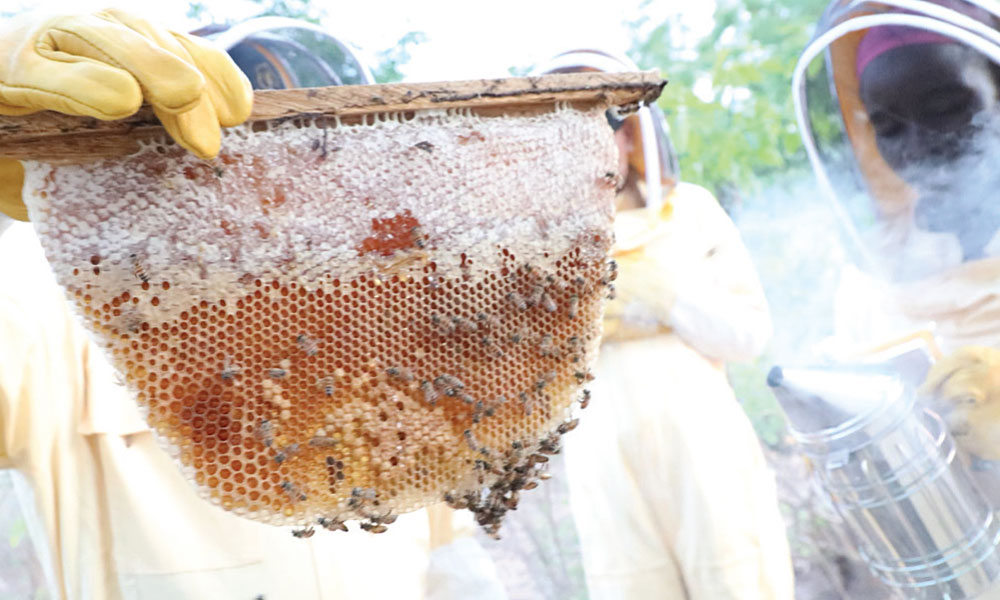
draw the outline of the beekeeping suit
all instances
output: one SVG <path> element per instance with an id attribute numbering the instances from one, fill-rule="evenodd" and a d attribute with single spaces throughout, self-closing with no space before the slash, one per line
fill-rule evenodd
<path id="1" fill-rule="evenodd" d="M 816 34 L 797 65 L 793 85 L 800 126 L 815 172 L 852 240 L 859 260 L 845 271 L 836 300 L 836 335 L 829 347 L 849 356 L 919 330 L 932 333 L 942 356 L 927 392 L 932 395 L 942 392 L 941 384 L 951 381 L 947 400 L 983 396 L 984 380 L 968 376 L 973 368 L 996 361 L 994 348 L 1000 345 L 1000 217 L 995 200 L 995 145 L 998 138 L 997 79 L 1000 49 L 996 3 L 955 0 L 937 0 L 929 2 L 834 2 L 829 5 Z"/>
<path id="2" fill-rule="evenodd" d="M 663 189 L 640 208 L 619 209 L 616 219 L 617 296 L 607 307 L 603 341 L 589 406 L 582 412 L 579 427 L 564 438 L 565 474 L 589 598 L 792 599 L 793 574 L 774 484 L 753 429 L 727 382 L 725 361 L 751 359 L 761 351 L 772 333 L 768 308 L 752 264 L 733 223 L 709 192 L 698 186 L 676 182 L 676 163 L 670 155 L 662 115 L 646 110 L 621 122 L 611 115 L 612 124 L 633 129 L 631 148 L 621 146 L 624 190 Z M 636 69 L 624 60 L 600 52 L 584 51 L 557 56 L 543 71 Z"/>
<path id="3" fill-rule="evenodd" d="M 404 515 L 384 535 L 319 533 L 308 539 L 294 539 L 289 530 L 243 519 L 200 498 L 158 442 L 102 353 L 81 328 L 52 275 L 31 226 L 0 215 L 0 467 L 16 471 L 16 486 L 55 597 L 78 599 L 267 599 L 503 597 L 489 587 L 496 574 L 488 560 L 476 560 L 481 549 L 469 539 L 472 523 L 438 508 Z M 200 40 L 158 29 L 125 13 L 108 11 L 91 15 L 15 21 L 0 32 L 0 114 L 21 114 L 44 108 L 108 119 L 131 115 L 143 100 L 153 104 L 173 139 L 203 158 L 219 152 L 219 127 L 238 124 L 250 116 L 251 85 L 225 53 Z M 20 197 L 20 165 L 0 163 L 0 212 L 25 219 Z M 254 72 L 255 83 L 267 74 Z"/>

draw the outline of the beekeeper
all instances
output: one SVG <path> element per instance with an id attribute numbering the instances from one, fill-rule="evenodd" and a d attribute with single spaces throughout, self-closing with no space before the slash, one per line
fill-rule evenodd
<path id="1" fill-rule="evenodd" d="M 617 263 L 616 298 L 607 306 L 605 332 L 590 401 L 576 430 L 563 438 L 570 503 L 579 538 L 589 598 L 792 599 L 794 575 L 772 476 L 750 422 L 728 386 L 725 361 L 748 360 L 760 353 L 772 334 L 768 308 L 753 265 L 734 225 L 707 189 L 681 182 L 662 113 L 652 106 L 624 118 L 608 113 L 619 145 L 619 187 L 613 256 Z M 585 49 L 561 54 L 542 67 L 539 72 L 614 71 L 639 70 L 627 58 Z"/>
<path id="2" fill-rule="evenodd" d="M 385 534 L 319 532 L 309 539 L 294 539 L 289 530 L 243 519 L 200 499 L 152 433 L 104 357 L 80 327 L 55 282 L 29 224 L 11 222 L 27 218 L 20 191 L 23 172 L 18 162 L 2 161 L 0 166 L 0 231 L 0 323 L 0 468 L 16 469 L 19 495 L 32 519 L 32 537 L 51 576 L 52 593 L 59 599 L 152 599 L 469 598 L 500 598 L 492 565 L 471 538 L 471 521 L 455 521 L 448 510 L 420 511 L 402 516 Z M 252 100 L 251 84 L 236 65 L 242 66 L 258 86 L 283 87 L 300 84 L 282 54 L 284 45 L 302 49 L 284 36 L 290 27 L 334 45 L 342 65 L 310 57 L 327 84 L 371 82 L 366 69 L 347 48 L 317 28 L 286 22 L 251 22 L 220 34 L 230 41 L 219 45 L 165 30 L 119 10 L 50 18 L 30 16 L 5 22 L 0 33 L 0 114 L 18 115 L 44 109 L 105 119 L 122 118 L 136 111 L 143 102 L 151 104 L 172 138 L 200 157 L 213 157 L 220 149 L 220 127 L 237 125 L 249 117 Z"/>
<path id="3" fill-rule="evenodd" d="M 924 390 L 941 404 L 949 425 L 959 444 L 978 456 L 1000 460 L 1000 420 L 990 414 L 1000 408 L 990 397 L 999 392 L 1000 332 L 1000 206 L 995 200 L 1000 178 L 994 162 L 1000 143 L 1000 45 L 998 9 L 995 3 L 952 0 L 931 1 L 831 2 L 821 20 L 818 31 L 797 65 L 793 86 L 801 131 L 814 168 L 855 242 L 860 264 L 846 269 L 836 302 L 837 344 L 846 354 L 921 330 L 932 334 L 944 357 L 932 370 Z"/>

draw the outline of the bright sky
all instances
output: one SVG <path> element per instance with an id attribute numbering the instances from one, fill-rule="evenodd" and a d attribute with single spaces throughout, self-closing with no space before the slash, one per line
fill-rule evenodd
<path id="1" fill-rule="evenodd" d="M 412 30 L 424 31 L 428 41 L 415 49 L 404 73 L 409 80 L 444 80 L 509 75 L 508 68 L 530 66 L 564 50 L 582 47 L 597 47 L 619 51 L 627 50 L 629 41 L 623 23 L 636 20 L 644 13 L 657 23 L 670 14 L 681 13 L 695 33 L 710 27 L 714 1 L 682 2 L 675 0 L 617 0 L 598 3 L 591 0 L 506 0 L 490 4 L 455 0 L 365 0 L 354 2 L 312 0 L 318 6 L 325 6 L 330 17 L 326 25 L 332 33 L 371 54 L 394 45 L 401 36 Z M 160 24 L 180 29 L 191 29 L 203 24 L 186 20 L 187 0 L 160 0 L 129 8 Z M 218 18 L 246 18 L 260 8 L 246 0 L 204 0 L 210 12 Z M 73 12 L 109 5 L 129 6 L 121 0 L 46 0 L 46 10 Z M 16 10 L 18 4 L 26 8 L 37 3 L 28 0 L 3 0 L 3 10 Z"/>

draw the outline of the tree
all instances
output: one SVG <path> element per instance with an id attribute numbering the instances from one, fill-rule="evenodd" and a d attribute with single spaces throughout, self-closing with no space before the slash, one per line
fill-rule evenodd
<path id="1" fill-rule="evenodd" d="M 657 24 L 648 16 L 632 23 L 633 38 L 632 57 L 644 68 L 661 67 L 670 81 L 659 103 L 667 115 L 685 179 L 713 189 L 725 207 L 738 201 L 738 191 L 766 182 L 771 175 L 806 166 L 806 158 L 794 119 L 790 82 L 797 58 L 808 42 L 828 0 L 717 0 L 712 31 L 692 44 L 684 42 L 691 37 L 681 15 L 671 15 Z"/>

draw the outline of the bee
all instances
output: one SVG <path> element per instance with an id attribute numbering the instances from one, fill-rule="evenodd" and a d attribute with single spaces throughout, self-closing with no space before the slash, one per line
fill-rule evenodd
<path id="1" fill-rule="evenodd" d="M 465 403 L 471 405 L 475 404 L 475 399 L 469 395 L 463 392 L 459 392 L 457 397 Z"/>
<path id="2" fill-rule="evenodd" d="M 272 446 L 273 442 L 273 424 L 268 420 L 262 419 L 257 427 L 254 431 L 254 437 L 263 443 L 268 447 Z"/>
<path id="3" fill-rule="evenodd" d="M 438 392 L 430 381 L 424 380 L 420 383 L 420 388 L 423 394 L 425 402 L 427 402 L 432 407 L 436 405 L 436 402 L 439 396 Z"/>
<path id="4" fill-rule="evenodd" d="M 305 527 L 305 528 L 293 530 L 292 535 L 297 538 L 303 539 L 312 537 L 315 533 L 315 529 L 311 526 Z"/>
<path id="5" fill-rule="evenodd" d="M 616 173 L 611 171 L 608 171 L 600 178 L 602 183 L 607 187 L 613 189 L 617 190 L 621 187 L 622 183 L 622 177 Z"/>
<path id="6" fill-rule="evenodd" d="M 401 367 L 391 367 L 386 369 L 387 375 L 401 380 L 405 382 L 412 382 L 414 379 L 412 372 L 408 369 Z"/>
<path id="7" fill-rule="evenodd" d="M 549 460 L 549 458 L 543 454 L 536 454 L 531 455 L 530 459 L 535 463 L 547 463 Z"/>
<path id="8" fill-rule="evenodd" d="M 525 300 L 519 293 L 513 291 L 508 293 L 506 297 L 509 302 L 519 311 L 523 311 L 527 310 L 527 304 Z"/>
<path id="9" fill-rule="evenodd" d="M 551 356 L 555 351 L 553 344 L 553 340 L 552 335 L 546 333 L 541 339 L 539 343 L 539 351 L 542 356 Z"/>
<path id="10" fill-rule="evenodd" d="M 551 479 L 552 475 L 550 472 L 546 471 L 542 471 L 537 474 L 540 480 L 546 480 Z"/>
<path id="11" fill-rule="evenodd" d="M 132 272 L 134 277 L 143 283 L 148 283 L 150 279 L 141 260 L 139 259 L 137 255 L 133 253 L 134 254 L 130 254 L 130 258 L 132 266 Z"/>
<path id="12" fill-rule="evenodd" d="M 421 141 L 414 145 L 414 147 L 424 151 L 429 152 L 427 153 L 433 152 L 434 145 L 427 141 Z"/>
<path id="13" fill-rule="evenodd" d="M 481 322 L 485 324 L 488 328 L 493 329 L 498 329 L 501 324 L 498 318 L 492 315 L 488 314 L 484 312 L 478 312 L 476 315 L 476 319 Z"/>
<path id="14" fill-rule="evenodd" d="M 539 452 L 546 454 L 558 454 L 560 450 L 558 437 L 554 438 L 550 438 L 542 441 L 539 445 Z"/>
<path id="15" fill-rule="evenodd" d="M 370 488 L 354 487 L 351 494 L 353 498 L 358 498 L 362 500 L 375 500 L 376 496 L 376 492 L 374 488 Z"/>
<path id="16" fill-rule="evenodd" d="M 467 444 L 471 450 L 476 451 L 478 448 L 474 435 L 470 429 L 466 429 L 463 433 Z"/>
<path id="17" fill-rule="evenodd" d="M 545 295 L 544 287 L 540 285 L 536 285 L 526 300 L 527 306 L 533 306 L 538 305 L 541 301 L 543 295 Z"/>
<path id="18" fill-rule="evenodd" d="M 547 312 L 552 313 L 557 310 L 557 306 L 551 295 L 547 293 L 543 293 L 541 297 L 541 303 L 543 307 Z"/>
<path id="19" fill-rule="evenodd" d="M 553 381 L 556 377 L 556 373 L 553 371 L 549 371 L 544 373 L 535 384 L 536 390 L 540 391 L 545 388 L 545 386 Z"/>
<path id="20" fill-rule="evenodd" d="M 507 497 L 503 499 L 503 503 L 505 507 L 511 510 L 515 510 L 518 504 L 519 500 L 519 494 L 516 490 Z"/>
<path id="21" fill-rule="evenodd" d="M 458 510 L 464 509 L 469 507 L 469 502 L 467 498 L 456 498 L 453 494 L 449 493 L 445 493 L 443 499 L 448 506 L 453 509 Z"/>
<path id="22" fill-rule="evenodd" d="M 231 380 L 242 372 L 241 368 L 239 366 L 232 363 L 230 358 L 228 357 L 224 360 L 222 369 L 220 374 L 223 380 Z"/>
<path id="23" fill-rule="evenodd" d="M 365 502 L 370 500 L 374 501 L 376 497 L 376 493 L 374 488 L 368 488 L 354 487 L 352 490 L 351 496 L 348 500 L 348 506 L 353 509 L 357 509 L 364 505 Z"/>
<path id="24" fill-rule="evenodd" d="M 591 398 L 591 392 L 588 390 L 583 390 L 583 394 L 580 403 L 580 409 L 586 409 L 589 405 Z"/>
<path id="25" fill-rule="evenodd" d="M 557 432 L 560 434 L 564 434 L 576 428 L 579 422 L 579 417 L 568 421 L 561 424 L 557 427 Z"/>
<path id="26" fill-rule="evenodd" d="M 324 436 L 315 436 L 310 439 L 308 443 L 310 447 L 331 447 L 335 446 L 338 442 L 334 439 L 330 437 Z"/>
<path id="27" fill-rule="evenodd" d="M 332 397 L 334 390 L 334 381 L 333 377 L 327 376 L 318 380 L 317 384 L 327 397 Z"/>
<path id="28" fill-rule="evenodd" d="M 313 151 L 320 151 L 319 156 L 321 160 L 325 160 L 331 152 L 337 152 L 342 148 L 335 146 L 328 148 L 327 142 L 328 130 L 324 128 L 323 131 L 323 135 L 322 139 L 313 140 L 311 147 Z"/>
<path id="29" fill-rule="evenodd" d="M 608 288 L 608 292 L 607 299 L 610 300 L 614 300 L 616 297 L 616 289 L 614 285 L 609 283 L 607 286 Z"/>
<path id="30" fill-rule="evenodd" d="M 279 485 L 289 496 L 294 501 L 305 501 L 307 498 L 306 494 L 301 491 L 298 487 L 289 481 L 285 480 Z"/>
<path id="31" fill-rule="evenodd" d="M 578 371 L 573 374 L 579 383 L 592 381 L 595 377 L 589 372 L 584 372 Z"/>
<path id="32" fill-rule="evenodd" d="M 385 525 L 365 522 L 360 524 L 361 529 L 369 532 L 374 534 L 378 534 L 387 531 L 387 527 Z"/>
<path id="33" fill-rule="evenodd" d="M 447 374 L 443 374 L 435 379 L 435 384 L 456 390 L 461 390 L 465 388 L 465 384 L 458 378 Z M 450 394 L 446 394 L 454 397 L 454 393 Z"/>
<path id="34" fill-rule="evenodd" d="M 317 520 L 318 524 L 329 531 L 348 531 L 347 527 L 342 520 L 334 518 L 332 519 L 323 517 L 319 517 Z"/>
<path id="35" fill-rule="evenodd" d="M 318 352 L 319 342 L 315 339 L 304 334 L 299 334 L 296 338 L 296 342 L 300 349 L 301 349 L 309 356 L 315 356 Z"/>
<path id="36" fill-rule="evenodd" d="M 490 343 L 485 345 L 486 353 L 492 358 L 496 359 L 500 359 L 504 357 L 505 353 L 499 347 L 492 343 L 492 340 L 489 340 Z"/>
<path id="37" fill-rule="evenodd" d="M 267 372 L 270 377 L 275 379 L 284 378 L 287 374 L 287 370 L 282 368 L 269 368 Z"/>
<path id="38" fill-rule="evenodd" d="M 517 344 L 519 343 L 523 340 L 522 335 L 520 332 L 516 332 L 512 334 L 508 338 L 512 343 Z"/>
<path id="39" fill-rule="evenodd" d="M 451 335 L 456 331 L 456 325 L 452 321 L 437 314 L 431 314 L 431 320 L 432 322 L 441 334 L 446 336 Z"/>
<path id="40" fill-rule="evenodd" d="M 478 326 L 475 322 L 460 316 L 454 316 L 450 318 L 454 324 L 458 329 L 467 332 L 472 333 L 477 332 Z"/>
<path id="41" fill-rule="evenodd" d="M 574 294 L 570 296 L 568 306 L 567 312 L 569 319 L 574 319 L 578 316 L 579 302 L 579 297 Z"/>
<path id="42" fill-rule="evenodd" d="M 526 490 L 530 490 L 534 489 L 538 486 L 538 482 L 536 481 L 527 481 L 521 488 L 521 489 Z"/>
<path id="43" fill-rule="evenodd" d="M 300 450 L 300 445 L 296 443 L 280 448 L 274 458 L 274 459 L 277 464 L 281 464 L 290 457 L 297 455 Z"/>
<path id="44" fill-rule="evenodd" d="M 423 228 L 419 226 L 414 226 L 410 231 L 411 237 L 413 241 L 413 246 L 421 249 L 425 247 L 425 236 L 423 230 Z"/>

